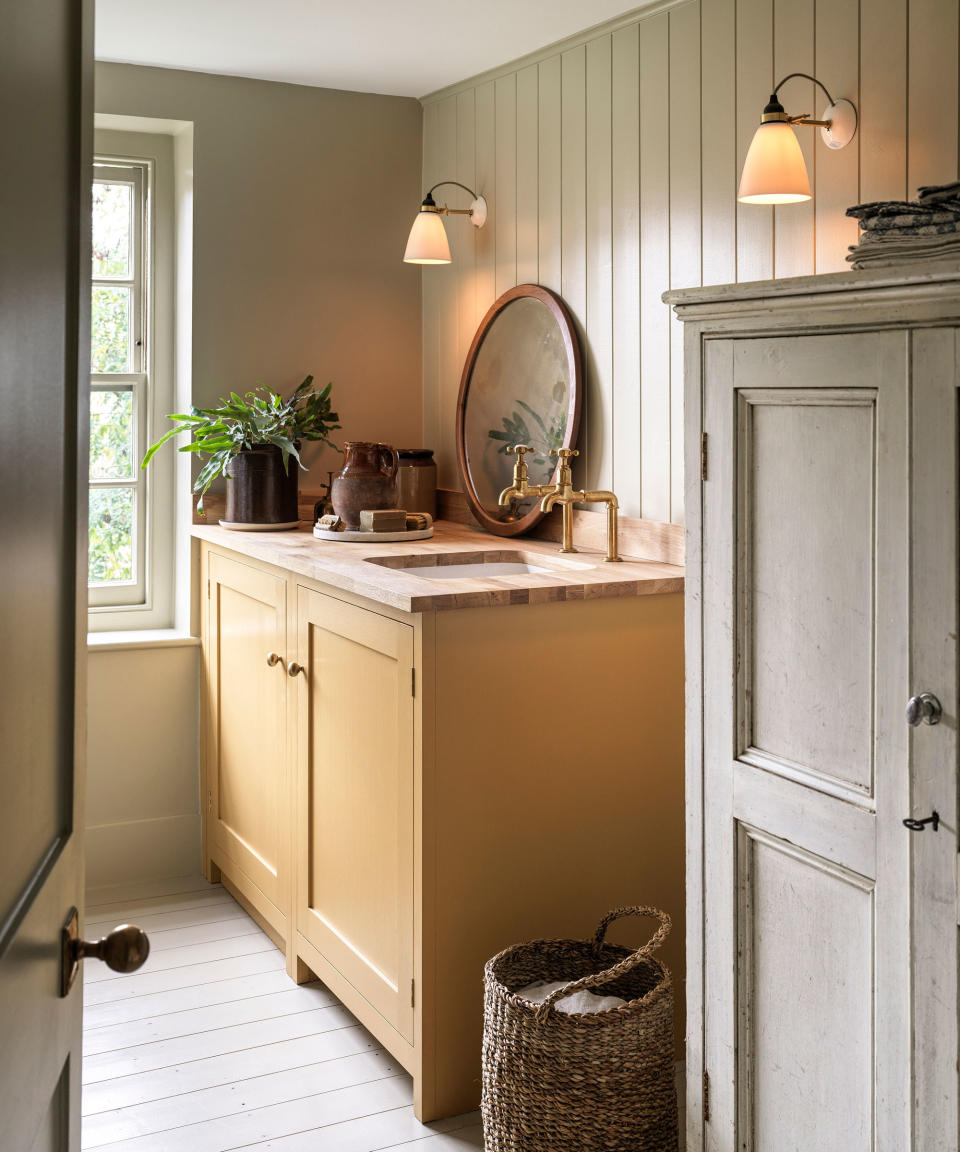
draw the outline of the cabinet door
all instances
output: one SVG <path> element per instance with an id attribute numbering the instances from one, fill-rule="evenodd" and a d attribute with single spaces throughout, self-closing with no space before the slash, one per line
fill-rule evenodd
<path id="1" fill-rule="evenodd" d="M 412 1042 L 411 984 L 413 976 L 413 628 L 305 588 L 298 589 L 298 660 L 305 668 L 298 678 L 298 808 L 300 825 L 297 929 L 400 1035 Z"/>
<path id="2" fill-rule="evenodd" d="M 255 893 L 245 892 L 285 937 L 288 910 L 289 800 L 284 710 L 286 698 L 286 584 L 283 578 L 212 552 L 209 561 L 208 642 L 207 663 L 210 743 L 207 753 L 207 835 L 209 856 L 237 883 L 237 869 L 262 892 L 272 906 L 264 908 Z M 267 660 L 273 653 L 280 658 L 272 664 Z"/>
<path id="3" fill-rule="evenodd" d="M 956 1147 L 956 628 L 956 373 L 952 334 L 884 332 L 707 342 L 703 426 L 709 437 L 709 475 L 703 487 L 704 1056 L 711 1094 L 704 1146 L 721 1152 L 897 1152 Z M 906 700 L 924 689 L 942 698 L 946 723 L 912 730 L 904 720 Z M 941 830 L 910 833 L 901 821 L 937 808 Z"/>

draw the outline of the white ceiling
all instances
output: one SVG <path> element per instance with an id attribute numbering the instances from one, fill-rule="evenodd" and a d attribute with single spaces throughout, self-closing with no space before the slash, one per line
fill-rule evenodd
<path id="1" fill-rule="evenodd" d="M 96 59 L 227 74 L 308 85 L 418 97 L 505 63 L 642 5 L 640 0 L 378 0 L 96 0 Z"/>

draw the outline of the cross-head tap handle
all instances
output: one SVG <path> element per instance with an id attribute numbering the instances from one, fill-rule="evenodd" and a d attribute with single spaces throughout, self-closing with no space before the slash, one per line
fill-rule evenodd
<path id="1" fill-rule="evenodd" d="M 522 462 L 524 454 L 532 450 L 530 446 L 522 444 L 515 444 L 517 445 L 508 446 L 507 450 L 509 453 L 518 455 Z"/>

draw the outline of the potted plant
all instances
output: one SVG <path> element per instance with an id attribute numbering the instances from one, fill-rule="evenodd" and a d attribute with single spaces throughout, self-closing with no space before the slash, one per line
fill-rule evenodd
<path id="1" fill-rule="evenodd" d="M 175 425 L 146 451 L 141 467 L 145 468 L 159 447 L 183 430 L 191 431 L 192 441 L 178 449 L 207 457 L 192 489 L 201 494 L 197 507 L 202 513 L 204 496 L 215 478 L 223 475 L 227 480 L 225 526 L 294 527 L 298 520 L 298 472 L 305 467 L 298 452 L 302 441 L 320 441 L 336 449 L 328 434 L 339 428 L 337 413 L 331 411 L 331 383 L 321 390 L 313 390 L 313 377 L 308 375 L 287 399 L 262 385 L 241 397 L 233 392 L 214 409 L 191 407 L 189 413 L 169 415 Z"/>

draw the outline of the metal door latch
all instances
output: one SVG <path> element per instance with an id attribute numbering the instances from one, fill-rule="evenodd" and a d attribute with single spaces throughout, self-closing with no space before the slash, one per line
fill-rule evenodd
<path id="1" fill-rule="evenodd" d="M 931 825 L 933 831 L 937 831 L 939 826 L 940 818 L 938 813 L 935 809 L 931 815 L 923 819 L 905 818 L 902 822 L 905 827 L 912 831 L 923 831 L 926 826 Z"/>

